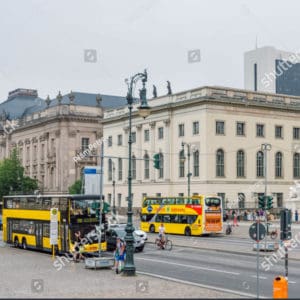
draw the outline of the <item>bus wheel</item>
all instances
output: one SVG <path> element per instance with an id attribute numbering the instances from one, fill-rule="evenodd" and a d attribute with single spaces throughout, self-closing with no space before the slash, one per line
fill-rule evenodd
<path id="1" fill-rule="evenodd" d="M 22 241 L 22 249 L 26 250 L 27 248 L 27 243 L 25 238 L 23 238 Z"/>
<path id="2" fill-rule="evenodd" d="M 191 236 L 191 229 L 188 227 L 186 227 L 184 232 L 185 236 Z"/>
<path id="3" fill-rule="evenodd" d="M 14 241 L 14 245 L 17 249 L 19 246 L 19 241 L 17 237 L 15 237 Z"/>
<path id="4" fill-rule="evenodd" d="M 149 230 L 151 233 L 155 233 L 155 228 L 153 224 L 152 224 L 149 229 Z"/>

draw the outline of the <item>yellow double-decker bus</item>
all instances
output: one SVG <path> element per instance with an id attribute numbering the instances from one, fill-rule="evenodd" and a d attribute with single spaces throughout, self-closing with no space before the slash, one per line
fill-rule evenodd
<path id="1" fill-rule="evenodd" d="M 144 197 L 142 204 L 141 217 L 141 229 L 147 232 L 158 232 L 158 228 L 162 222 L 165 228 L 166 233 L 175 234 L 183 234 L 188 236 L 193 235 L 199 235 L 217 233 L 223 233 L 222 201 L 221 197 L 214 195 L 196 195 L 198 196 L 186 197 L 152 197 L 150 196 Z"/>
<path id="2" fill-rule="evenodd" d="M 3 197 L 3 241 L 9 244 L 14 244 L 15 247 L 20 247 L 24 249 L 36 249 L 51 252 L 53 248 L 50 242 L 50 228 L 51 230 L 50 222 L 51 220 L 50 213 L 54 208 L 57 216 L 57 228 L 56 232 L 57 239 L 57 243 L 54 247 L 55 253 L 60 254 L 66 253 L 74 250 L 75 240 L 75 233 L 80 232 L 81 237 L 85 239 L 83 252 L 95 252 L 99 250 L 99 216 L 100 200 L 100 196 L 94 195 L 17 195 L 15 196 L 7 196 Z M 105 232 L 101 236 L 101 249 L 106 251 Z M 105 214 L 102 210 L 102 218 L 104 224 L 105 222 Z"/>

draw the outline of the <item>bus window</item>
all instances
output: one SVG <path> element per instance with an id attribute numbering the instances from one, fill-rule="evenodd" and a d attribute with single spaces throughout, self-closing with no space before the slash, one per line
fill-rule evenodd
<path id="1" fill-rule="evenodd" d="M 163 199 L 162 200 L 162 204 L 164 205 L 168 205 L 169 203 L 169 199 L 167 198 Z"/>
<path id="2" fill-rule="evenodd" d="M 149 205 L 150 201 L 148 200 L 144 200 L 143 203 L 143 207 L 147 207 Z"/>
<path id="3" fill-rule="evenodd" d="M 169 204 L 171 205 L 176 204 L 176 199 L 172 198 L 169 198 Z"/>
<path id="4" fill-rule="evenodd" d="M 176 200 L 176 204 L 180 204 L 178 205 L 183 204 L 184 204 L 184 199 L 182 198 L 177 198 Z"/>
<path id="5" fill-rule="evenodd" d="M 192 204 L 197 205 L 201 204 L 200 203 L 199 199 L 193 199 L 192 202 Z"/>
<path id="6" fill-rule="evenodd" d="M 141 221 L 144 222 L 148 222 L 153 218 L 154 214 L 142 214 L 141 217 Z"/>
<path id="7" fill-rule="evenodd" d="M 221 202 L 220 198 L 210 197 L 211 198 L 206 198 L 205 200 L 205 204 L 208 206 L 220 206 Z"/>
<path id="8" fill-rule="evenodd" d="M 45 224 L 44 222 L 43 227 L 43 236 L 45 237 L 49 237 L 50 235 L 50 225 L 49 224 Z"/>
<path id="9" fill-rule="evenodd" d="M 179 222 L 182 224 L 187 224 L 187 216 L 185 215 L 180 215 Z"/>
<path id="10" fill-rule="evenodd" d="M 170 223 L 178 223 L 178 215 L 170 215 Z"/>
<path id="11" fill-rule="evenodd" d="M 155 219 L 155 222 L 157 222 L 161 223 L 163 218 L 162 219 L 162 215 L 157 215 Z"/>
<path id="12" fill-rule="evenodd" d="M 162 222 L 165 223 L 170 223 L 170 215 L 162 215 L 163 219 Z"/>
<path id="13" fill-rule="evenodd" d="M 187 218 L 187 223 L 189 224 L 193 224 L 196 220 L 197 216 L 195 215 L 189 215 Z"/>

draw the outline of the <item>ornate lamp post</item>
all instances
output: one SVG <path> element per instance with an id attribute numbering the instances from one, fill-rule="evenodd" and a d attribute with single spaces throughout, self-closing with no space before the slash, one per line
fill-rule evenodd
<path id="1" fill-rule="evenodd" d="M 135 276 L 135 268 L 133 256 L 134 252 L 134 241 L 133 232 L 134 230 L 132 222 L 132 165 L 132 119 L 133 97 L 133 89 L 136 84 L 138 80 L 142 80 L 143 86 L 140 92 L 140 98 L 141 104 L 138 108 L 139 112 L 139 115 L 145 118 L 150 115 L 150 108 L 147 104 L 145 83 L 147 82 L 147 73 L 145 69 L 144 73 L 138 73 L 133 76 L 130 80 L 125 80 L 128 86 L 127 101 L 129 112 L 129 136 L 128 143 L 129 147 L 128 158 L 129 163 L 128 170 L 128 209 L 127 214 L 128 218 L 126 228 L 125 227 L 126 234 L 125 238 L 126 244 L 126 257 L 123 275 L 128 276 Z"/>
<path id="2" fill-rule="evenodd" d="M 188 175 L 187 173 L 188 181 L 188 197 L 190 197 L 190 193 L 191 179 L 192 173 L 190 171 L 190 158 L 191 154 L 190 150 L 191 146 L 189 143 L 182 142 L 181 146 L 182 145 L 183 156 L 182 160 L 184 164 L 185 160 L 184 147 L 185 144 L 187 146 L 188 154 L 187 152 L 188 160 Z"/>

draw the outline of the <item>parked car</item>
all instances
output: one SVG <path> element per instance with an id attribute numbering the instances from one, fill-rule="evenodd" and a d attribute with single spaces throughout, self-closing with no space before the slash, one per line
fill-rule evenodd
<path id="1" fill-rule="evenodd" d="M 147 233 L 142 230 L 138 229 L 134 226 L 133 225 L 134 229 L 134 233 L 140 237 L 145 241 L 147 241 L 148 237 L 147 239 Z M 110 228 L 120 228 L 125 230 L 125 228 L 127 224 L 125 223 L 120 223 L 118 224 L 112 224 L 111 223 Z"/>
<path id="2" fill-rule="evenodd" d="M 117 237 L 119 237 L 123 240 L 125 240 L 126 230 L 125 232 L 124 228 L 110 228 L 110 229 L 106 231 L 107 250 L 110 251 L 114 251 L 116 248 L 116 241 Z M 134 232 L 133 231 L 134 241 L 134 249 L 136 252 L 140 252 L 143 251 L 145 241 Z"/>

